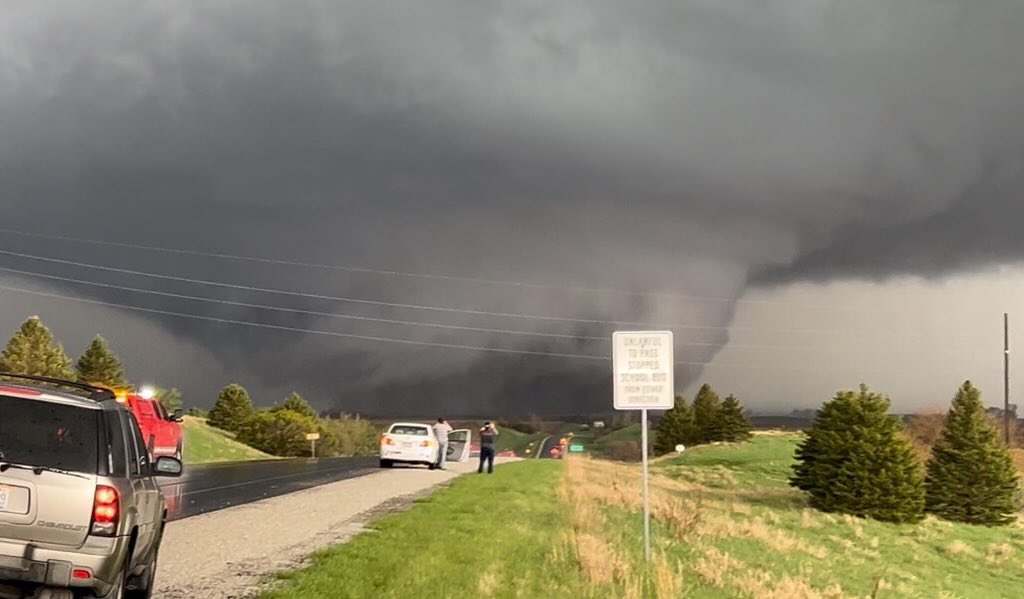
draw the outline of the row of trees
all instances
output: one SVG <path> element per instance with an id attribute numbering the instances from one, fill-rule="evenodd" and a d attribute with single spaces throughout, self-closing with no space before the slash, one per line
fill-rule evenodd
<path id="1" fill-rule="evenodd" d="M 740 442 L 749 439 L 752 428 L 744 413 L 744 409 L 735 396 L 729 395 L 723 402 L 709 384 L 704 384 L 698 392 L 691 407 L 681 395 L 675 398 L 674 407 L 666 412 L 661 418 L 656 426 L 654 449 L 656 454 L 665 454 L 674 451 L 677 445 L 690 446 L 715 442 Z"/>
<path id="2" fill-rule="evenodd" d="M 318 450 L 319 455 L 367 455 L 377 450 L 377 432 L 371 422 L 355 417 L 342 416 L 336 419 L 321 419 L 317 411 L 297 393 L 293 393 L 283 402 L 268 409 L 256 409 L 247 390 L 239 384 L 231 384 L 221 391 L 207 421 L 210 425 L 235 434 L 238 440 L 266 453 L 279 456 L 300 456 L 309 453 L 309 443 L 306 439 L 306 433 L 319 433 Z"/>
<path id="3" fill-rule="evenodd" d="M 978 389 L 967 380 L 958 390 L 945 417 L 944 429 L 932 448 L 931 457 L 923 464 L 906 436 L 901 419 L 889 413 L 890 403 L 888 397 L 871 391 L 863 384 L 858 391 L 841 391 L 819 410 L 813 425 L 797 450 L 797 458 L 790 484 L 808 493 L 811 505 L 824 511 L 844 513 L 894 522 L 919 522 L 927 512 L 951 521 L 989 525 L 1004 525 L 1013 521 L 1019 504 L 1018 475 L 1008 449 L 1001 441 L 985 413 Z"/>
<path id="4" fill-rule="evenodd" d="M 25 321 L 8 341 L 0 357 L 0 371 L 70 380 L 76 380 L 120 388 L 128 385 L 122 364 L 101 336 L 96 336 L 74 364 L 38 316 L 32 316 Z"/>
<path id="5" fill-rule="evenodd" d="M 304 436 L 310 432 L 320 432 L 319 455 L 347 455 L 368 454 L 376 450 L 377 438 L 375 430 L 370 422 L 356 418 L 320 419 L 318 413 L 299 394 L 294 394 L 270 410 L 255 410 L 246 390 L 238 385 L 230 385 L 221 392 L 214 410 L 209 413 L 210 424 L 234 433 L 238 440 L 272 455 L 287 456 L 305 455 L 310 448 Z M 123 365 L 102 337 L 96 336 L 80 357 L 74 363 L 38 316 L 32 316 L 24 322 L 9 340 L 0 355 L 0 371 L 80 381 L 115 388 L 130 388 Z M 157 397 L 168 411 L 173 412 L 183 408 L 181 394 L 177 389 L 156 389 Z"/>
<path id="6" fill-rule="evenodd" d="M 0 356 L 0 371 L 78 381 L 114 388 L 126 388 L 130 386 L 125 374 L 124 366 L 103 337 L 97 335 L 78 359 L 72 363 L 64 350 L 38 316 L 32 316 L 25 321 L 8 341 Z M 176 389 L 156 389 L 156 396 L 168 411 L 173 412 L 182 408 L 181 393 Z"/>

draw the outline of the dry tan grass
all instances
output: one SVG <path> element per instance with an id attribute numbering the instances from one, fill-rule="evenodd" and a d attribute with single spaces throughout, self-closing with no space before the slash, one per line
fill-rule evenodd
<path id="1" fill-rule="evenodd" d="M 801 512 L 801 527 L 805 529 L 811 529 L 820 528 L 823 524 L 815 515 L 815 513 L 808 509 L 803 509 Z"/>
<path id="2" fill-rule="evenodd" d="M 496 567 L 492 567 L 487 570 L 479 577 L 477 585 L 477 590 L 480 596 L 485 597 L 492 597 L 500 587 L 500 574 L 496 571 Z"/>
<path id="3" fill-rule="evenodd" d="M 958 540 L 954 540 L 944 548 L 945 553 L 951 556 L 958 556 L 967 554 L 971 552 L 970 546 L 965 542 Z"/>
<path id="4" fill-rule="evenodd" d="M 682 581 L 683 575 L 681 566 L 677 563 L 673 564 L 664 555 L 658 555 L 655 560 L 652 577 L 657 599 L 678 599 L 683 596 L 682 585 Z"/>
<path id="5" fill-rule="evenodd" d="M 729 517 L 715 514 L 705 516 L 698 527 L 698 535 L 714 538 L 739 538 L 752 539 L 760 542 L 773 551 L 784 552 L 800 551 L 821 560 L 830 554 L 827 549 L 790 535 L 784 531 L 773 527 L 762 517 L 755 517 L 751 519 L 735 520 Z"/>
<path id="6" fill-rule="evenodd" d="M 713 586 L 721 588 L 725 585 L 726 577 L 733 571 L 739 568 L 742 564 L 725 552 L 713 547 L 708 547 L 704 556 L 697 560 L 695 566 L 695 570 L 700 577 Z"/>
<path id="7" fill-rule="evenodd" d="M 629 580 L 631 573 L 631 564 L 617 553 L 611 545 L 596 535 L 587 533 L 577 535 L 577 550 L 581 567 L 590 582 L 597 585 L 609 585 L 617 580 L 622 581 Z"/>
<path id="8" fill-rule="evenodd" d="M 1010 559 L 1014 553 L 1014 548 L 1008 544 L 1004 543 L 1002 544 L 990 544 L 987 549 L 987 555 L 986 560 L 991 564 L 1000 564 Z"/>

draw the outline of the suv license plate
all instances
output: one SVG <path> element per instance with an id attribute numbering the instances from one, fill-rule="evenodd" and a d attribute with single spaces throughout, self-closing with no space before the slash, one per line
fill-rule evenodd
<path id="1" fill-rule="evenodd" d="M 0 486 L 0 512 L 4 512 L 8 511 L 7 507 L 9 495 L 9 488 Z"/>

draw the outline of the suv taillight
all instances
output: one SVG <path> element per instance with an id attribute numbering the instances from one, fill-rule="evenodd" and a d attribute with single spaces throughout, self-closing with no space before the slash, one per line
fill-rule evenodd
<path id="1" fill-rule="evenodd" d="M 119 516 L 119 492 L 113 487 L 100 485 L 96 487 L 91 530 L 91 534 L 102 536 L 112 536 L 116 535 Z"/>

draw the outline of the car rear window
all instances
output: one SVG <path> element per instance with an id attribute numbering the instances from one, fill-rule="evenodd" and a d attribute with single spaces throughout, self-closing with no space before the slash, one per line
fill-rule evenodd
<path id="1" fill-rule="evenodd" d="M 76 472 L 97 473 L 98 431 L 100 411 L 39 400 L 0 395 L 0 454 L 3 462 L 62 469 Z"/>
<path id="2" fill-rule="evenodd" d="M 412 426 L 394 425 L 389 432 L 392 434 L 424 436 L 428 436 L 428 428 L 421 426 Z"/>

